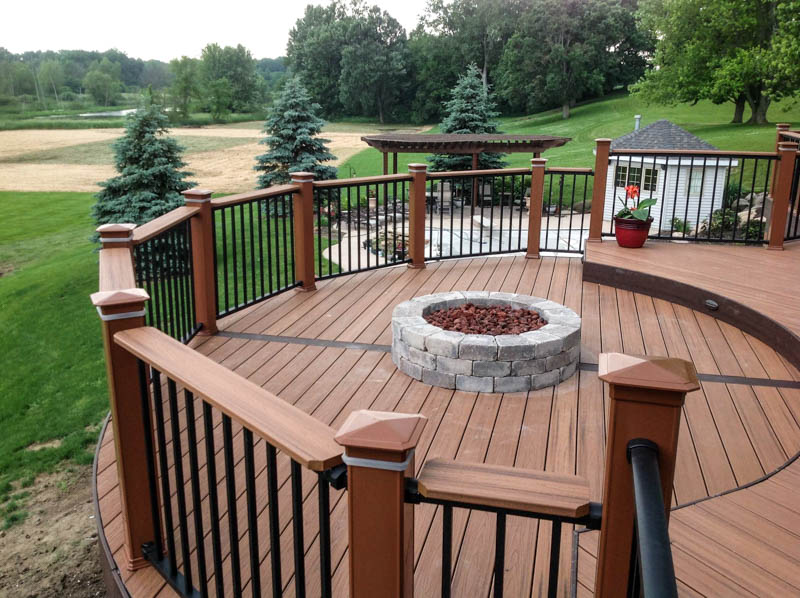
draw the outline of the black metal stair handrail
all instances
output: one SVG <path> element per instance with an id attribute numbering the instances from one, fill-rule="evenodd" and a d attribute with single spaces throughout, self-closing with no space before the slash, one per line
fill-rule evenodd
<path id="1" fill-rule="evenodd" d="M 635 528 L 631 570 L 628 588 L 628 596 L 643 596 L 647 598 L 670 598 L 677 597 L 677 588 L 658 462 L 658 446 L 648 439 L 634 439 L 629 442 L 627 448 L 628 459 L 631 464 L 633 478 L 635 510 Z"/>

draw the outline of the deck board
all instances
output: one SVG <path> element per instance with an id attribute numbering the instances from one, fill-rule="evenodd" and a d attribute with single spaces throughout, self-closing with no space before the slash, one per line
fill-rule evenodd
<path id="1" fill-rule="evenodd" d="M 428 458 L 440 457 L 469 462 L 486 462 L 582 475 L 589 481 L 593 500 L 600 500 L 608 403 L 607 390 L 593 371 L 583 370 L 557 388 L 516 394 L 476 394 L 429 387 L 398 372 L 386 352 L 217 336 L 196 338 L 191 346 L 335 428 L 356 408 L 423 413 L 430 419 L 417 448 L 417 471 Z M 790 380 L 799 374 L 768 346 L 734 327 L 667 301 L 582 280 L 582 265 L 578 259 L 546 257 L 536 261 L 514 256 L 433 262 L 425 269 L 390 268 L 322 281 L 314 293 L 287 292 L 221 320 L 220 330 L 383 345 L 391 343 L 390 315 L 394 305 L 413 296 L 456 289 L 499 290 L 543 296 L 566 304 L 583 315 L 582 361 L 592 365 L 603 350 L 692 358 L 701 373 Z M 674 493 L 675 506 L 735 488 L 770 472 L 800 450 L 800 390 L 704 381 L 702 389 L 688 395 L 682 420 Z M 708 595 L 715 582 L 746 595 L 747 582 L 741 577 L 721 578 L 725 563 L 743 567 L 745 573 L 777 590 L 796 590 L 794 578 L 777 582 L 768 568 L 795 558 L 800 524 L 786 515 L 798 516 L 785 484 L 800 484 L 796 474 L 786 469 L 786 481 L 728 494 L 730 502 L 719 513 L 742 513 L 740 527 L 720 527 L 708 511 L 718 499 L 690 507 L 711 521 L 702 535 L 743 541 L 748 523 L 762 517 L 778 530 L 775 562 L 768 563 L 745 548 L 732 556 L 707 548 L 697 549 L 689 542 L 698 527 L 690 516 L 684 522 L 676 510 L 676 561 L 683 595 Z M 494 517 L 489 514 L 454 510 L 453 595 L 489 595 L 492 583 Z M 547 586 L 550 523 L 510 518 L 507 533 L 506 594 L 539 596 Z M 415 510 L 416 588 L 419 596 L 438 595 L 440 585 L 441 508 L 420 504 Z M 103 525 L 114 553 L 121 554 L 122 526 L 110 427 L 100 449 L 97 480 Z M 334 585 L 337 597 L 347 592 L 346 498 L 342 492 L 331 493 Z M 281 544 L 284 596 L 294 595 L 287 459 L 279 459 Z M 304 476 L 305 541 L 308 553 L 307 592 L 319 593 L 316 516 L 316 489 L 311 475 Z M 248 576 L 243 471 L 240 431 L 236 426 L 237 504 L 243 572 Z M 578 595 L 591 594 L 595 544 L 583 533 L 578 558 Z M 155 596 L 169 591 L 149 569 L 124 575 L 132 596 Z M 571 582 L 572 528 L 563 526 L 558 595 L 567 595 Z M 261 582 L 268 585 L 270 572 L 269 541 L 265 520 L 258 538 Z M 256 453 L 257 484 L 265 495 L 265 461 L 262 442 Z M 214 430 L 218 474 L 223 472 L 219 419 Z M 223 486 L 219 485 L 222 519 L 228 518 Z M 259 496 L 258 508 L 265 518 L 266 496 Z M 205 474 L 205 456 L 200 451 L 201 480 Z M 180 410 L 180 427 L 185 435 L 185 411 Z M 208 513 L 204 508 L 204 530 L 208 539 Z M 762 515 L 758 508 L 760 499 L 769 502 Z M 225 555 L 230 543 L 223 533 Z"/>

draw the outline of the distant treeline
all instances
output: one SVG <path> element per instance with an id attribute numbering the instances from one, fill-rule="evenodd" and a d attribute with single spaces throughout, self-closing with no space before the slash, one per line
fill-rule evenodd
<path id="1" fill-rule="evenodd" d="M 77 50 L 27 52 L 16 55 L 0 47 L 0 106 L 5 110 L 47 110 L 85 106 L 114 106 L 123 101 L 124 95 L 150 89 L 169 107 L 176 118 L 187 118 L 192 110 L 211 112 L 217 119 L 229 112 L 261 112 L 271 99 L 271 93 L 281 82 L 287 71 L 284 58 L 254 59 L 249 51 L 241 45 L 234 48 L 210 44 L 202 52 L 202 59 L 181 58 L 166 62 L 133 58 L 118 50 L 112 49 L 104 52 Z"/>

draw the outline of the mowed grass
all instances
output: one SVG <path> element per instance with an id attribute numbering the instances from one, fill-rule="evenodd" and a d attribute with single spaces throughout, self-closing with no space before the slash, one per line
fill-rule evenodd
<path id="1" fill-rule="evenodd" d="M 96 141 L 86 143 L 31 152 L 19 155 L 15 155 L 0 159 L 0 163 L 74 164 L 85 165 L 109 165 L 114 163 L 113 141 Z M 209 151 L 218 151 L 233 147 L 252 143 L 252 139 L 239 137 L 199 136 L 182 136 L 178 134 L 173 136 L 185 149 L 185 154 L 190 154 Z"/>
<path id="2" fill-rule="evenodd" d="M 0 378 L 0 528 L 25 517 L 25 491 L 20 488 L 31 484 L 36 473 L 51 470 L 65 461 L 84 464 L 91 462 L 100 423 L 108 408 L 100 325 L 96 314 L 89 301 L 89 294 L 97 290 L 97 257 L 89 240 L 93 227 L 88 211 L 94 200 L 89 193 L 34 193 L 0 192 L 0 219 L 3 233 L 0 238 L 0 325 L 3 331 L 0 347 L 3 357 L 3 374 Z"/>
<path id="3" fill-rule="evenodd" d="M 733 114 L 733 104 L 716 105 L 706 101 L 695 105 L 659 106 L 646 104 L 633 96 L 617 94 L 573 108 L 571 117 L 563 121 L 560 109 L 521 117 L 507 117 L 499 119 L 501 131 L 508 134 L 535 134 L 561 136 L 572 138 L 566 145 L 546 151 L 542 157 L 547 158 L 549 167 L 594 167 L 595 138 L 614 138 L 632 131 L 634 124 L 634 115 L 642 114 L 642 127 L 661 119 L 667 119 L 721 149 L 734 150 L 770 151 L 774 149 L 775 125 L 730 125 Z M 356 154 L 339 166 L 339 178 L 369 176 L 382 174 L 382 156 L 377 150 L 369 148 Z M 772 105 L 768 115 L 772 122 L 800 123 L 800 104 L 786 100 Z M 426 163 L 429 154 L 398 154 L 398 172 L 407 172 L 408 163 Z M 531 154 L 509 154 L 506 159 L 510 167 L 530 167 Z M 426 133 L 439 132 L 435 127 Z"/>

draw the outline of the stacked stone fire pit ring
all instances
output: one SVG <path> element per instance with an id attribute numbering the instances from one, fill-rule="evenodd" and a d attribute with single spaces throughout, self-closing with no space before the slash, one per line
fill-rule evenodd
<path id="1" fill-rule="evenodd" d="M 579 361 L 581 319 L 575 312 L 558 303 L 537 297 L 499 292 L 476 291 L 442 293 L 418 297 L 395 306 L 392 317 L 392 358 L 396 366 L 406 374 L 429 385 L 473 392 L 522 392 L 556 385 L 574 374 Z M 487 335 L 450 331 L 428 323 L 423 317 L 435 311 L 471 304 L 479 307 L 508 306 L 514 309 L 528 309 L 536 312 L 548 323 L 539 329 L 519 334 Z"/>

